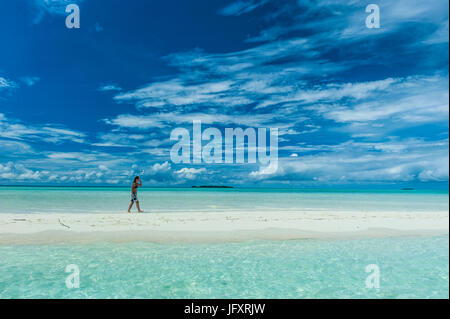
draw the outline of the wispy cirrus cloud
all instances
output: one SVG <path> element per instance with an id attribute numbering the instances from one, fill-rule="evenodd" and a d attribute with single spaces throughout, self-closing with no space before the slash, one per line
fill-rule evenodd
<path id="1" fill-rule="evenodd" d="M 0 77 L 0 90 L 4 89 L 8 89 L 15 88 L 18 86 L 17 83 L 13 81 L 3 77 Z"/>
<path id="2" fill-rule="evenodd" d="M 391 124 L 418 125 L 428 122 L 445 122 L 449 115 L 449 105 L 448 78 L 440 76 L 416 76 L 394 80 L 370 99 L 365 96 L 362 102 L 354 103 L 351 105 L 340 104 L 338 96 L 332 100 L 326 99 L 330 104 L 326 105 L 322 104 L 310 108 L 316 110 L 324 116 L 337 122 L 351 123 L 354 122 L 363 123 L 389 120 Z M 316 102 L 321 102 L 324 100 L 319 100 Z"/>
<path id="3" fill-rule="evenodd" d="M 376 182 L 380 183 L 393 182 L 408 182 L 415 181 L 428 182 L 432 181 L 437 182 L 448 181 L 449 173 L 448 165 L 449 159 L 448 149 L 449 145 L 448 139 L 433 141 L 413 139 L 396 140 L 374 143 L 365 143 L 350 141 L 336 145 L 325 145 L 318 148 L 312 153 L 301 156 L 280 159 L 278 172 L 267 174 L 264 168 L 250 173 L 251 177 L 258 180 L 264 180 L 273 182 L 286 180 L 293 181 L 313 181 L 319 183 L 353 183 Z M 298 151 L 305 153 L 303 149 Z"/>
<path id="4" fill-rule="evenodd" d="M 288 0 L 283 2 L 271 1 L 273 11 L 267 12 L 263 21 L 267 25 L 256 35 L 250 36 L 246 41 L 250 43 L 272 41 L 291 37 L 296 34 L 305 34 L 309 37 L 330 42 L 338 40 L 356 41 L 373 35 L 380 36 L 389 33 L 396 32 L 406 27 L 414 27 L 420 25 L 431 33 L 441 30 L 444 34 L 438 38 L 448 43 L 448 2 L 440 0 L 423 1 L 417 0 L 401 0 L 397 1 L 381 0 L 376 3 L 381 11 L 381 29 L 368 29 L 364 27 L 367 14 L 364 10 L 368 4 L 366 1 L 358 0 L 347 2 L 337 0 L 303 1 Z M 447 35 L 445 40 L 445 31 Z"/>
<path id="5" fill-rule="evenodd" d="M 55 15 L 63 15 L 67 13 L 65 11 L 68 4 L 76 4 L 80 5 L 84 0 L 28 0 L 35 8 L 37 12 L 33 20 L 33 23 L 38 24 L 42 21 L 42 19 L 46 14 Z"/>
<path id="6" fill-rule="evenodd" d="M 150 83 L 135 90 L 120 93 L 114 96 L 114 100 L 119 103 L 133 103 L 140 109 L 162 109 L 173 113 L 177 112 L 189 117 L 188 113 L 205 113 L 200 111 L 206 108 L 216 117 L 220 111 L 223 115 L 237 117 L 246 113 L 254 115 L 250 110 L 269 100 L 289 96 L 300 90 L 307 85 L 306 79 L 319 73 L 323 75 L 336 73 L 349 67 L 345 65 L 340 65 L 316 56 L 313 52 L 304 52 L 304 48 L 308 46 L 307 41 L 301 39 L 287 41 L 280 43 L 264 45 L 247 50 L 223 54 L 209 54 L 198 50 L 170 55 L 164 58 L 170 65 L 180 69 L 180 73 L 172 79 Z M 268 114 L 272 112 L 268 110 L 256 112 Z"/>
<path id="7" fill-rule="evenodd" d="M 30 86 L 28 87 L 35 85 L 39 80 L 40 82 L 40 78 L 36 76 L 24 76 L 26 77 L 21 77 L 20 79 L 25 85 Z"/>
<path id="8" fill-rule="evenodd" d="M 23 142 L 17 141 L 12 140 L 0 139 L 0 148 L 4 154 L 8 154 L 8 156 L 15 157 L 20 156 L 24 154 L 29 154 L 33 152 L 33 149 L 27 144 Z"/>
<path id="9" fill-rule="evenodd" d="M 234 1 L 225 7 L 219 10 L 219 14 L 226 16 L 238 16 L 252 11 L 259 7 L 260 7 L 266 4 L 269 0 L 252 0 L 240 1 L 236 1 L 232 0 Z"/>
<path id="10" fill-rule="evenodd" d="M 159 128 L 172 127 L 175 125 L 179 125 L 188 124 L 192 125 L 193 121 L 200 121 L 205 124 L 228 125 L 238 125 L 254 127 L 265 127 L 274 125 L 275 122 L 277 127 L 281 126 L 286 127 L 292 126 L 298 122 L 304 122 L 307 118 L 300 116 L 291 118 L 289 122 L 286 121 L 281 118 L 271 114 L 258 114 L 250 115 L 242 114 L 228 115 L 220 113 L 216 114 L 210 113 L 177 113 L 161 113 L 149 115 L 139 115 L 123 114 L 113 119 L 107 119 L 104 121 L 108 124 L 117 126 L 123 128 L 132 128 L 140 130 L 143 130 L 151 128 Z"/>
<path id="11" fill-rule="evenodd" d="M 98 89 L 98 91 L 104 92 L 109 91 L 121 91 L 122 89 L 118 84 L 114 83 L 102 83 Z"/>
<path id="12" fill-rule="evenodd" d="M 138 59 L 129 65 L 143 71 L 120 78 L 123 73 L 111 66 L 111 81 L 104 82 L 105 72 L 96 78 L 88 94 L 110 94 L 118 105 L 98 106 L 101 118 L 94 119 L 95 127 L 89 135 L 61 125 L 25 123 L 0 113 L 0 147 L 5 151 L 0 160 L 0 180 L 29 182 L 83 184 L 97 183 L 124 184 L 145 167 L 145 181 L 157 185 L 188 185 L 192 183 L 213 183 L 220 177 L 235 185 L 296 185 L 303 183 L 369 183 L 409 181 L 448 181 L 448 55 L 448 1 L 437 0 L 423 1 L 380 1 L 381 15 L 381 29 L 366 29 L 365 1 L 230 1 L 213 10 L 221 15 L 218 19 L 236 22 L 240 30 L 226 30 L 233 34 L 214 44 L 209 26 L 199 16 L 197 42 L 164 47 L 160 62 L 164 67 L 154 72 L 147 67 L 146 60 Z M 171 129 L 177 126 L 189 127 L 195 119 L 216 127 L 279 127 L 279 170 L 274 173 L 254 165 L 177 165 L 170 162 L 169 153 L 172 144 L 169 138 Z M 66 0 L 45 0 L 33 3 L 38 12 L 36 23 L 44 16 L 65 14 Z M 11 89 L 27 83 L 18 76 L 11 78 L 0 78 L 0 92 L 19 92 Z M 114 49 L 104 53 L 108 61 L 117 61 L 124 58 Z M 124 30 L 135 38 L 144 39 L 137 30 Z M 128 43 L 122 43 L 124 51 L 130 52 L 135 50 Z M 176 38 L 166 38 L 170 44 L 183 42 Z M 89 33 L 108 37 L 108 27 L 101 34 Z M 31 71 L 25 74 L 43 74 Z"/>
<path id="13" fill-rule="evenodd" d="M 48 143 L 59 143 L 66 142 L 85 143 L 85 134 L 59 126 L 53 125 L 26 125 L 15 119 L 11 119 L 0 113 L 0 138 L 5 139 L 29 141 L 40 141 Z"/>
<path id="14" fill-rule="evenodd" d="M 123 114 L 103 120 L 108 124 L 127 132 L 151 130 L 157 136 L 164 136 L 172 126 L 190 124 L 194 119 L 220 126 L 278 127 L 280 131 L 280 170 L 273 175 L 261 170 L 241 170 L 240 174 L 261 182 L 307 181 L 338 182 L 435 181 L 448 180 L 448 171 L 439 167 L 448 160 L 448 140 L 440 140 L 441 136 L 415 134 L 403 130 L 434 123 L 444 131 L 448 125 L 448 72 L 440 68 L 441 62 L 428 54 L 431 49 L 446 52 L 445 47 L 435 45 L 441 43 L 448 15 L 433 7 L 432 3 L 398 3 L 383 3 L 380 7 L 392 8 L 382 18 L 383 30 L 368 30 L 365 25 L 365 3 L 358 1 L 344 3 L 337 1 L 299 2 L 287 1 L 277 10 L 267 11 L 262 21 L 269 21 L 271 26 L 260 31 L 259 38 L 246 38 L 246 43 L 253 43 L 252 47 L 231 52 L 212 53 L 199 49 L 169 54 L 163 60 L 178 71 L 161 81 L 156 80 L 129 91 L 123 91 L 113 97 L 116 103 L 134 103 L 140 114 Z M 237 2 L 230 6 L 226 15 L 238 16 L 270 2 L 249 2 L 244 5 Z M 406 60 L 415 61 L 407 75 L 400 75 L 390 71 Z M 167 149 L 157 147 L 147 152 L 152 155 L 163 156 Z M 324 136 L 331 136 L 333 144 L 322 144 Z M 394 47 L 388 52 L 382 48 L 388 44 Z M 361 159 L 361 166 L 355 171 L 354 164 Z M 412 30 L 418 31 L 415 39 L 410 37 Z M 377 73 L 372 64 L 384 71 Z M 440 1 L 437 7 L 446 6 Z"/>

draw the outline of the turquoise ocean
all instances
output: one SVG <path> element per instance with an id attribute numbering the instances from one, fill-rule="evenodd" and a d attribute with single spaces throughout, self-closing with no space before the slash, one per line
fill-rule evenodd
<path id="1" fill-rule="evenodd" d="M 409 237 L 343 240 L 250 241 L 236 243 L 184 244 L 158 244 L 146 242 L 116 243 L 100 243 L 80 245 L 59 244 L 45 245 L 0 245 L 0 298 L 449 298 L 449 236 Z M 448 211 L 449 191 L 353 190 L 235 189 L 148 189 L 140 189 L 139 197 L 145 211 L 163 213 L 199 211 L 205 212 L 239 211 L 319 211 L 323 210 L 344 211 L 402 211 L 417 212 Z M 124 213 L 129 202 L 129 188 L 0 187 L 0 213 Z M 80 287 L 71 289 L 66 286 L 66 266 L 75 264 L 79 269 Z M 380 281 L 379 288 L 368 288 L 365 281 L 371 273 L 365 271 L 370 264 L 378 265 Z"/>
<path id="2" fill-rule="evenodd" d="M 142 207 L 149 212 L 167 213 L 176 212 L 186 212 L 263 211 L 372 211 L 395 211 L 410 212 L 449 211 L 449 195 L 448 190 L 367 190 L 339 189 L 335 190 L 325 189 L 209 189 L 172 188 L 140 188 L 138 196 Z M 122 187 L 0 187 L 0 213 L 122 213 L 127 210 L 130 199 L 130 189 Z"/>

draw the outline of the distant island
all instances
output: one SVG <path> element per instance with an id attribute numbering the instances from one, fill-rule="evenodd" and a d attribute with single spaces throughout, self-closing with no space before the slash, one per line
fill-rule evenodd
<path id="1" fill-rule="evenodd" d="M 414 188 L 403 188 L 400 190 L 414 190 Z"/>
<path id="2" fill-rule="evenodd" d="M 192 186 L 192 188 L 234 188 L 231 186 L 218 186 L 212 185 L 210 186 L 206 185 L 202 185 L 200 186 Z"/>

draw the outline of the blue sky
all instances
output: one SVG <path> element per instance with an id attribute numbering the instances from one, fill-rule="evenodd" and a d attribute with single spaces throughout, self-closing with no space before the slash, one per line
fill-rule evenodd
<path id="1" fill-rule="evenodd" d="M 448 95 L 449 91 L 448 0 L 352 1 L 318 1 L 226 0 L 190 1 L 11 0 L 0 2 L 0 149 L 0 184 L 103 185 L 127 185 L 134 174 L 143 172 L 145 186 L 186 186 L 204 184 L 222 184 L 239 186 L 280 187 L 344 185 L 448 185 L 449 169 L 449 126 Z M 178 126 L 191 130 L 193 119 L 201 120 L 204 128 L 274 127 L 279 129 L 279 163 L 277 172 L 269 172 L 259 164 L 174 164 L 169 155 L 174 142 L 169 139 L 171 131 Z M 67 29 L 65 8 L 68 3 L 78 3 L 81 13 L 81 29 Z M 367 29 L 365 6 L 375 2 L 380 8 L 381 28 Z"/>

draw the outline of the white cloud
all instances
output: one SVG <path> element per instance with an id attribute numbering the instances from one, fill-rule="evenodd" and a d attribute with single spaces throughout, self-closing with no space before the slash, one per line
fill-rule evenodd
<path id="1" fill-rule="evenodd" d="M 365 97 L 370 93 L 372 98 L 358 103 L 347 104 L 339 102 L 338 99 L 334 100 L 326 100 L 331 104 L 320 104 L 309 107 L 309 109 L 314 110 L 326 117 L 337 122 L 371 122 L 381 120 L 389 120 L 391 125 L 398 125 L 397 121 L 405 124 L 414 125 L 427 122 L 441 122 L 448 118 L 448 101 L 449 97 L 448 88 L 448 78 L 439 76 L 417 76 L 385 82 L 380 92 L 371 91 L 367 91 L 360 97 Z M 325 95 L 328 94 L 325 90 Z M 320 100 L 317 102 L 324 102 Z"/>
<path id="2" fill-rule="evenodd" d="M 35 85 L 40 79 L 39 77 L 33 76 L 25 76 L 27 77 L 23 77 L 19 79 L 29 87 Z"/>
<path id="3" fill-rule="evenodd" d="M 137 115 L 123 114 L 113 119 L 105 119 L 105 123 L 125 128 L 147 129 L 150 128 L 162 128 L 176 125 L 191 124 L 196 120 L 200 121 L 204 124 L 209 124 L 218 123 L 223 125 L 234 124 L 253 127 L 266 127 L 270 124 L 274 127 L 282 126 L 282 124 L 278 125 L 273 125 L 274 121 L 277 117 L 271 114 L 241 114 L 232 115 L 220 114 L 192 113 L 177 113 L 161 113 L 149 115 Z M 292 118 L 291 120 L 303 121 L 306 118 L 298 117 L 296 118 Z"/>
<path id="4" fill-rule="evenodd" d="M 447 20 L 442 23 L 436 30 L 436 31 L 431 34 L 428 39 L 424 40 L 424 43 L 429 44 L 435 44 L 448 43 L 449 39 L 449 21 Z"/>
<path id="5" fill-rule="evenodd" d="M 48 158 L 56 160 L 73 160 L 78 162 L 79 161 L 85 162 L 97 160 L 97 156 L 96 154 L 92 154 L 81 152 L 49 152 L 47 155 Z"/>
<path id="6" fill-rule="evenodd" d="M 158 163 L 154 164 L 150 169 L 150 171 L 155 173 L 159 172 L 170 171 L 171 169 L 171 165 L 170 163 L 166 161 L 166 162 L 160 164 Z"/>
<path id="7" fill-rule="evenodd" d="M 42 172 L 38 170 L 31 170 L 27 168 L 21 164 L 16 164 L 12 162 L 9 162 L 4 165 L 0 164 L 0 179 L 13 179 L 19 181 L 27 180 L 28 181 L 35 181 L 39 180 L 49 174 L 46 171 Z"/>
<path id="8" fill-rule="evenodd" d="M 199 174 L 206 172 L 206 169 L 204 168 L 197 168 L 199 169 L 193 168 L 183 168 L 175 172 L 177 174 L 183 178 L 191 180 L 195 178 Z"/>
<path id="9" fill-rule="evenodd" d="M 4 155 L 13 156 L 23 154 L 32 153 L 32 149 L 28 144 L 21 142 L 17 141 L 5 140 L 0 139 L 0 147 L 1 151 Z M 1 121 L 0 124 L 1 126 Z"/>
<path id="10" fill-rule="evenodd" d="M 114 83 L 110 83 L 108 84 L 103 84 L 97 89 L 100 91 L 104 91 L 102 92 L 109 91 L 120 91 L 123 89 L 120 86 Z"/>
<path id="11" fill-rule="evenodd" d="M 16 140 L 35 140 L 50 143 L 59 143 L 71 141 L 78 143 L 84 143 L 85 134 L 83 133 L 60 127 L 48 125 L 25 125 L 15 119 L 8 119 L 4 114 L 0 114 L 0 137 Z"/>
<path id="12" fill-rule="evenodd" d="M 75 4 L 79 5 L 85 0 L 29 0 L 34 6 L 37 10 L 37 14 L 34 18 L 33 23 L 37 24 L 41 22 L 45 14 L 56 15 L 63 15 L 67 13 L 65 11 L 68 4 Z"/>
<path id="13" fill-rule="evenodd" d="M 192 104 L 210 103 L 224 105 L 232 105 L 236 103 L 241 103 L 245 101 L 238 101 L 226 95 L 220 94 L 230 89 L 232 81 L 212 82 L 208 83 L 187 85 L 178 79 L 164 82 L 157 82 L 133 91 L 116 95 L 114 99 L 119 102 L 128 101 L 137 101 L 137 107 L 162 107 L 166 105 L 174 105 L 176 106 Z"/>
<path id="14" fill-rule="evenodd" d="M 419 57 L 414 64 L 431 64 L 434 60 L 415 53 L 414 46 L 437 48 L 448 41 L 448 13 L 441 9 L 449 4 L 442 1 L 382 2 L 382 29 L 377 31 L 365 28 L 365 3 L 361 1 L 297 1 L 291 15 L 292 6 L 285 3 L 277 8 L 264 1 L 234 1 L 220 11 L 223 15 L 238 16 L 266 5 L 274 8 L 261 20 L 255 17 L 255 23 L 268 26 L 247 39 L 246 49 L 232 52 L 210 53 L 200 50 L 171 54 L 163 60 L 179 72 L 126 91 L 114 83 L 102 83 L 97 90 L 113 92 L 115 102 L 136 104 L 138 115 L 120 114 L 103 121 L 114 126 L 110 132 L 99 133 L 93 146 L 103 147 L 101 152 L 79 149 L 55 152 L 39 150 L 15 164 L 1 164 L 0 171 L 4 178 L 19 180 L 85 183 L 90 182 L 127 183 L 138 169 L 144 166 L 146 180 L 159 184 L 176 184 L 216 176 L 245 183 L 249 174 L 254 180 L 283 182 L 310 181 L 433 181 L 448 180 L 448 140 L 433 141 L 433 137 L 412 139 L 391 137 L 386 141 L 387 133 L 407 127 L 429 123 L 445 124 L 448 119 L 448 77 L 444 70 L 443 75 L 375 78 L 379 72 L 363 74 L 368 67 L 381 67 L 380 73 L 397 63 L 402 54 L 391 55 L 380 49 L 378 40 L 403 28 L 419 37 L 398 48 L 403 52 Z M 260 127 L 279 127 L 281 153 L 278 173 L 272 174 L 263 168 L 257 171 L 244 165 L 234 168 L 232 177 L 227 167 L 220 166 L 215 176 L 208 166 L 192 168 L 178 166 L 168 161 L 168 128 L 178 125 L 191 125 L 193 120 L 200 120 L 205 124 Z M 54 143 L 72 141 L 86 143 L 86 134 L 55 125 L 28 125 L 0 114 L 0 147 L 12 157 L 35 151 L 27 143 L 44 141 Z M 69 0 L 43 0 L 35 3 L 40 13 L 39 21 L 46 14 L 64 14 Z M 0 89 L 17 87 L 17 83 L 0 76 Z M 23 82 L 31 85 L 40 79 L 31 77 Z M 349 137 L 359 141 L 375 141 L 363 143 L 352 141 L 338 143 Z M 123 147 L 107 153 L 105 147 Z M 330 136 L 337 145 L 323 141 Z M 383 143 L 378 139 L 381 134 L 385 134 Z M 422 26 L 425 33 L 416 32 Z"/>
<path id="15" fill-rule="evenodd" d="M 0 77 L 0 91 L 1 89 L 5 89 L 16 88 L 18 86 L 17 83 L 14 82 L 10 80 L 3 77 Z"/>
<path id="16" fill-rule="evenodd" d="M 279 160 L 277 171 L 271 175 L 265 174 L 264 167 L 257 171 L 251 173 L 250 177 L 257 179 L 271 181 L 278 181 L 289 180 L 290 182 L 309 181 L 340 183 L 382 182 L 402 182 L 419 181 L 423 182 L 436 181 L 448 181 L 449 175 L 449 143 L 448 139 L 433 142 L 417 139 L 407 139 L 405 140 L 392 140 L 387 142 L 373 143 L 360 143 L 351 141 L 332 146 L 322 147 L 324 151 L 313 154 L 302 154 L 298 157 L 283 158 Z"/>
<path id="17" fill-rule="evenodd" d="M 219 11 L 219 14 L 226 16 L 238 16 L 252 11 L 256 9 L 257 8 L 262 6 L 268 2 L 268 0 L 248 0 L 242 1 L 244 0 L 240 1 L 235 1 L 223 8 Z"/>

